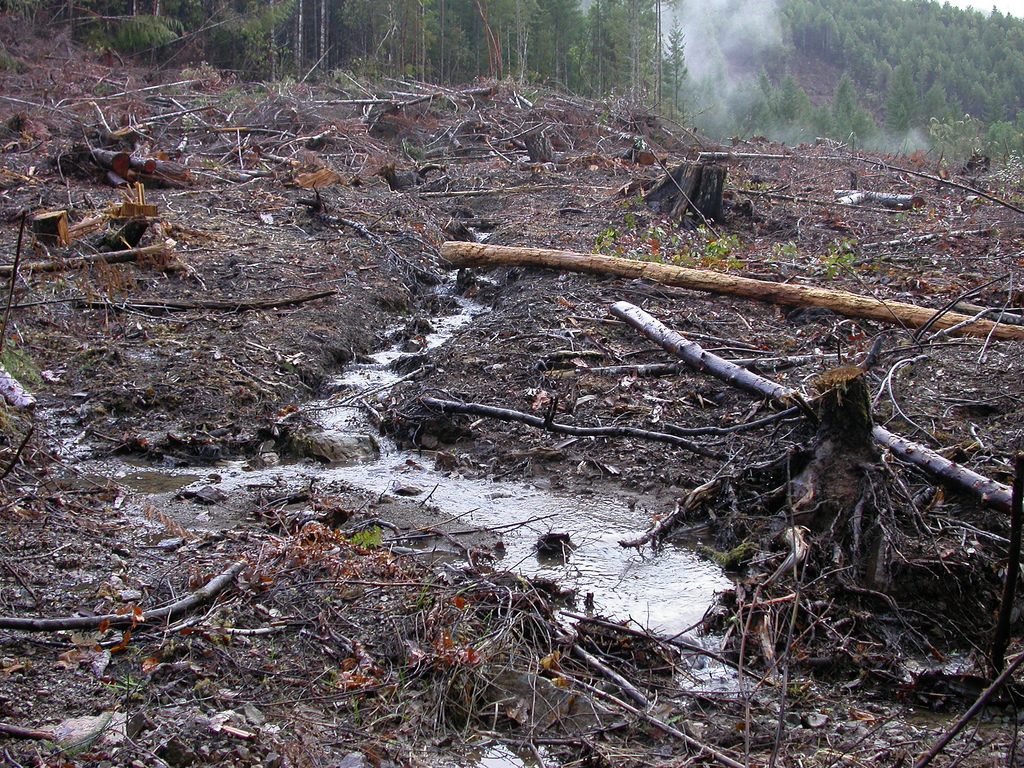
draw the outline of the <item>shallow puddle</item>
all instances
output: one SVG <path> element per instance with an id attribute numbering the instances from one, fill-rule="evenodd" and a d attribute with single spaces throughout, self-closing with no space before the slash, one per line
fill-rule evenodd
<path id="1" fill-rule="evenodd" d="M 186 472 L 179 474 L 171 474 L 157 470 L 147 470 L 132 471 L 115 478 L 118 483 L 127 487 L 135 492 L 147 494 L 157 494 L 174 492 L 182 489 L 202 479 L 201 475 Z"/>
<path id="2" fill-rule="evenodd" d="M 543 764 L 539 762 L 536 756 L 525 750 L 516 750 L 504 744 L 494 743 L 478 747 L 473 754 L 468 755 L 469 765 L 475 768 L 543 768 Z"/>

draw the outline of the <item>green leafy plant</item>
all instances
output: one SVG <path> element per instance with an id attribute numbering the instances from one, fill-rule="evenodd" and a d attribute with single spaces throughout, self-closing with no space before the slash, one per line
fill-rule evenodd
<path id="1" fill-rule="evenodd" d="M 17 346 L 11 339 L 7 339 L 0 360 L 7 371 L 15 378 L 25 386 L 34 388 L 40 386 L 43 382 L 40 372 L 31 357 L 24 349 Z"/>
<path id="2" fill-rule="evenodd" d="M 799 257 L 799 250 L 795 243 L 791 241 L 786 243 L 774 243 L 768 257 L 769 261 L 785 261 L 789 262 L 793 261 Z"/>
<path id="3" fill-rule="evenodd" d="M 827 248 L 826 253 L 822 261 L 825 276 L 831 278 L 836 276 L 842 272 L 849 272 L 855 267 L 857 258 L 856 249 L 856 241 L 849 239 L 844 239 L 835 242 Z"/>
<path id="4" fill-rule="evenodd" d="M 708 233 L 703 227 L 697 231 L 700 238 L 697 250 L 697 260 L 703 266 L 711 268 L 728 269 L 741 268 L 744 261 L 734 256 L 734 252 L 742 245 L 737 235 L 724 235 L 708 239 Z"/>
<path id="5" fill-rule="evenodd" d="M 349 542 L 355 547 L 359 549 L 375 549 L 381 547 L 383 542 L 383 535 L 382 530 L 379 526 L 375 526 L 353 533 L 349 538 Z"/>
<path id="6" fill-rule="evenodd" d="M 615 244 L 618 239 L 619 235 L 618 231 L 613 228 L 609 227 L 596 236 L 594 250 L 599 253 L 606 254 L 613 253 Z"/>

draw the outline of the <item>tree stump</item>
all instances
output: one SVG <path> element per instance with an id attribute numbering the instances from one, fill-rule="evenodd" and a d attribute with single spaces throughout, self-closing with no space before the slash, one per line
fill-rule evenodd
<path id="1" fill-rule="evenodd" d="M 31 223 L 32 232 L 37 241 L 49 245 L 64 246 L 70 243 L 67 213 L 64 209 L 37 213 L 33 217 Z"/>
<path id="2" fill-rule="evenodd" d="M 666 175 L 645 195 L 645 203 L 656 211 L 668 214 L 673 220 L 681 221 L 689 210 L 695 211 L 702 220 L 713 221 L 722 219 L 723 213 L 723 193 L 726 175 L 726 168 L 722 165 L 698 163 L 682 163 L 667 171 Z"/>
<path id="3" fill-rule="evenodd" d="M 855 580 L 884 591 L 887 580 L 887 546 L 879 522 L 879 512 L 872 493 L 879 456 L 872 435 L 871 399 L 863 371 L 855 367 L 842 367 L 823 373 L 814 384 L 819 393 L 818 410 L 819 425 L 812 445 L 812 457 L 809 463 L 790 483 L 794 519 L 831 542 L 837 564 L 849 566 L 856 575 Z"/>
<path id="4" fill-rule="evenodd" d="M 550 141 L 543 131 L 535 131 L 528 134 L 524 137 L 524 142 L 531 162 L 536 163 L 545 163 L 552 162 L 554 155 L 554 151 Z"/>

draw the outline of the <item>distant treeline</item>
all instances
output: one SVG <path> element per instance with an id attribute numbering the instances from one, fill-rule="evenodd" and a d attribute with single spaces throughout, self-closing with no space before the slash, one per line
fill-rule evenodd
<path id="1" fill-rule="evenodd" d="M 413 78 L 450 84 L 490 76 L 561 88 L 591 97 L 619 96 L 633 104 L 656 108 L 720 133 L 761 133 L 796 139 L 815 134 L 863 142 L 916 137 L 952 147 L 1010 153 L 1024 148 L 1024 22 L 997 12 L 987 15 L 928 0 L 779 0 L 774 20 L 778 38 L 749 47 L 744 55 L 726 44 L 715 67 L 689 60 L 689 50 L 717 30 L 735 37 L 733 22 L 775 7 L 757 0 L 385 0 L 0 0 L 0 12 L 33 16 L 42 24 L 68 24 L 77 40 L 173 65 L 204 61 L 248 79 L 306 78 L 329 79 L 348 71 L 366 77 Z"/>

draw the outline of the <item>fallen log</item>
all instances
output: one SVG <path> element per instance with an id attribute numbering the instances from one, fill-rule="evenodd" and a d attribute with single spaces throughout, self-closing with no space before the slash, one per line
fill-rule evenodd
<path id="1" fill-rule="evenodd" d="M 28 272 L 53 272 L 78 268 L 98 263 L 113 264 L 133 262 L 141 258 L 151 256 L 165 256 L 171 252 L 172 240 L 164 243 L 131 249 L 101 253 L 85 256 L 80 256 L 62 260 L 28 262 L 21 264 L 19 269 Z M 14 269 L 14 265 L 0 265 L 0 276 L 10 276 Z"/>
<path id="2" fill-rule="evenodd" d="M 4 365 L 0 362 L 0 394 L 6 402 L 14 408 L 19 409 L 31 409 L 36 405 L 36 400 L 34 396 L 25 390 L 19 381 L 7 371 Z"/>
<path id="3" fill-rule="evenodd" d="M 925 198 L 918 194 L 900 194 L 861 190 L 836 189 L 834 193 L 836 202 L 847 205 L 860 205 L 866 203 L 874 203 L 886 208 L 898 210 L 907 210 L 921 208 L 926 204 Z"/>
<path id="4" fill-rule="evenodd" d="M 894 434 L 877 424 L 872 430 L 872 438 L 899 458 L 924 470 L 935 478 L 960 491 L 973 496 L 982 503 L 1004 512 L 1010 511 L 1012 495 L 1009 487 L 966 468 L 921 445 Z M 716 375 L 729 369 L 720 365 L 727 362 L 666 327 L 651 315 L 632 304 L 622 301 L 612 306 L 611 313 L 675 355 L 677 349 L 686 348 L 691 360 L 695 355 L 705 366 L 697 369 Z M 746 370 L 747 376 L 742 379 L 744 390 L 772 399 L 800 397 L 797 391 L 783 386 Z"/>
<path id="5" fill-rule="evenodd" d="M 93 160 L 100 168 L 107 172 L 108 181 L 116 186 L 139 181 L 152 185 L 179 187 L 187 186 L 192 180 L 191 172 L 187 167 L 177 162 L 155 158 L 141 158 L 125 152 L 118 152 L 94 147 L 90 153 Z"/>
<path id="6" fill-rule="evenodd" d="M 663 284 L 725 295 L 738 296 L 781 305 L 826 308 L 844 316 L 864 318 L 916 328 L 929 323 L 936 315 L 936 310 L 906 303 L 886 301 L 839 290 L 759 280 L 723 273 L 599 255 L 547 249 L 499 246 L 453 241 L 442 244 L 441 257 L 443 266 L 450 268 L 508 266 L 532 266 L 595 274 L 610 274 L 633 279 L 646 279 Z M 986 320 L 979 320 L 961 330 L 960 334 L 986 338 L 1024 340 L 1024 328 L 1011 327 Z M 949 328 L 971 318 L 957 313 L 947 313 L 931 325 L 937 329 Z"/>

